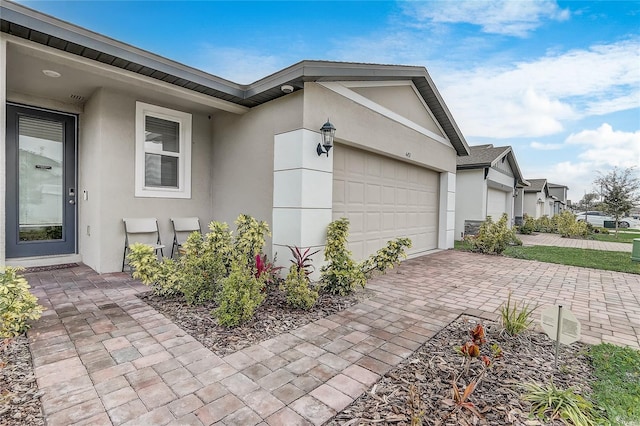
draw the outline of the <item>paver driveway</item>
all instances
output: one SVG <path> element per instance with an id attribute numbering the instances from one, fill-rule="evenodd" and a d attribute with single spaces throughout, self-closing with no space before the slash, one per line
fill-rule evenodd
<path id="1" fill-rule="evenodd" d="M 462 312 L 492 317 L 511 289 L 515 298 L 547 305 L 561 303 L 572 310 L 583 325 L 584 340 L 591 342 L 607 341 L 640 348 L 640 276 L 635 275 L 451 251 L 446 251 L 404 262 L 401 267 L 371 281 L 369 285 L 378 295 L 344 311 L 222 358 L 211 352 L 134 295 L 147 289 L 124 274 L 97 275 L 86 267 L 26 274 L 36 294 L 49 309 L 29 333 L 38 384 L 44 394 L 42 399 L 48 425 L 185 425 L 322 424 L 345 406 Z"/>

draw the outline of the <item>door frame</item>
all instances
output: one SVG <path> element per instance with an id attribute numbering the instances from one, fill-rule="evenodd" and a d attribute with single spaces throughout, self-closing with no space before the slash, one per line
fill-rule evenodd
<path id="1" fill-rule="evenodd" d="M 7 259 L 14 258 L 76 254 L 78 246 L 77 239 L 78 208 L 77 203 L 77 165 L 78 115 L 64 112 L 15 103 L 7 102 L 6 107 L 6 217 L 5 222 L 6 230 L 5 255 Z M 19 240 L 19 199 L 18 176 L 19 172 L 18 161 L 18 118 L 21 115 L 60 121 L 64 124 L 64 132 L 63 153 L 64 157 L 63 182 L 63 235 L 61 240 L 33 241 L 25 242 Z M 69 193 L 72 188 L 73 194 Z"/>

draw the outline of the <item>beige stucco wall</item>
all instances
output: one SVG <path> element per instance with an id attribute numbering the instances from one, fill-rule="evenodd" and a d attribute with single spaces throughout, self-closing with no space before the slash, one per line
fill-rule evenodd
<path id="1" fill-rule="evenodd" d="M 410 85 L 395 86 L 364 87 L 353 88 L 354 91 L 393 111 L 433 132 L 444 137 L 444 135 L 440 128 L 436 123 L 432 116 L 425 114 L 425 107 L 414 90 Z"/>
<path id="2" fill-rule="evenodd" d="M 168 247 L 164 255 L 170 255 L 172 234 L 169 218 L 173 216 L 198 216 L 205 225 L 213 218 L 211 210 L 211 141 L 210 130 L 211 122 L 206 115 L 192 114 L 192 199 L 142 198 L 134 196 L 135 136 L 135 115 L 136 101 L 147 101 L 124 93 L 103 89 L 99 89 L 87 103 L 85 113 L 80 116 L 79 165 L 78 197 L 79 207 L 79 250 L 85 263 L 100 273 L 118 271 L 121 267 L 124 236 L 122 217 L 157 217 L 160 228 L 162 240 Z M 88 192 L 88 200 L 83 199 L 83 191 Z M 171 104 L 159 105 L 171 109 Z"/>
<path id="3" fill-rule="evenodd" d="M 483 221 L 486 217 L 486 196 L 487 190 L 484 178 L 484 169 L 475 169 L 471 170 L 458 170 L 456 177 L 455 226 L 455 239 L 459 241 L 464 230 L 464 224 L 465 220 L 476 220 Z"/>
<path id="4" fill-rule="evenodd" d="M 248 214 L 259 220 L 266 220 L 272 228 L 273 190 L 273 169 L 274 136 L 302 128 L 302 120 L 303 92 L 299 91 L 285 96 L 257 107 L 242 115 L 221 112 L 213 116 L 211 129 L 214 140 L 211 165 L 212 181 L 212 197 L 211 212 L 215 220 L 227 222 L 234 229 L 233 221 L 242 213 Z M 265 244 L 265 252 L 271 257 L 271 240 Z"/>
<path id="5" fill-rule="evenodd" d="M 407 161 L 442 172 L 456 173 L 456 156 L 455 151 L 452 147 L 433 140 L 413 129 L 384 116 L 328 89 L 317 83 L 305 83 L 304 110 L 303 124 L 306 129 L 317 131 L 328 117 L 337 129 L 336 139 L 341 143 L 386 155 L 403 161 Z"/>

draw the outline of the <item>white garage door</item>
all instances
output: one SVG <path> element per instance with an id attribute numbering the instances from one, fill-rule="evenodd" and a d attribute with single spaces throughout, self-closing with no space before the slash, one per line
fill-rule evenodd
<path id="1" fill-rule="evenodd" d="M 498 190 L 494 188 L 488 188 L 487 215 L 492 217 L 492 221 L 496 222 L 500 219 L 503 213 L 507 213 L 509 215 L 510 213 L 507 209 L 507 196 L 510 195 L 506 192 Z"/>
<path id="2" fill-rule="evenodd" d="M 385 245 L 387 241 L 399 237 L 410 237 L 413 246 L 407 253 L 412 254 L 437 248 L 438 236 L 438 203 L 439 173 L 430 170 L 375 154 L 339 145 L 334 151 L 333 220 L 346 216 L 350 221 L 349 247 L 356 259 L 361 260 Z"/>

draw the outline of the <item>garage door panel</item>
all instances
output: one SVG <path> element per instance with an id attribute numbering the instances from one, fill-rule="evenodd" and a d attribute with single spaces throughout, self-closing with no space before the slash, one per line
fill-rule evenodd
<path id="1" fill-rule="evenodd" d="M 344 170 L 334 170 L 334 179 L 344 182 L 333 186 L 336 191 L 346 187 L 346 197 L 338 195 L 333 199 L 334 218 L 347 217 L 351 221 L 349 241 L 349 248 L 357 259 L 362 259 L 385 245 L 388 240 L 400 237 L 408 237 L 412 239 L 413 248 L 408 253 L 414 253 L 437 248 L 437 238 L 439 173 L 414 165 L 375 154 L 338 145 L 334 155 L 338 159 L 337 164 L 344 164 Z M 364 184 L 362 196 L 353 194 Z M 364 169 L 365 175 L 358 173 L 362 164 L 366 165 Z"/>
<path id="2" fill-rule="evenodd" d="M 381 204 L 382 197 L 381 196 L 381 190 L 382 192 L 381 185 L 368 183 L 366 186 L 366 195 L 367 203 L 371 205 L 377 205 Z"/>
<path id="3" fill-rule="evenodd" d="M 408 204 L 408 200 L 407 191 L 405 188 L 397 188 L 396 191 L 396 204 L 397 206 L 401 206 L 405 208 Z"/>
<path id="4" fill-rule="evenodd" d="M 382 231 L 382 226 L 381 213 L 377 212 L 372 212 L 374 213 L 367 213 L 366 218 L 366 229 L 369 231 L 373 232 L 378 231 Z"/>
<path id="5" fill-rule="evenodd" d="M 392 206 L 395 205 L 395 187 L 385 186 L 382 188 L 383 200 L 383 204 Z"/>
<path id="6" fill-rule="evenodd" d="M 366 157 L 366 172 L 367 176 L 382 177 L 382 159 L 377 157 Z"/>
<path id="7" fill-rule="evenodd" d="M 487 201 L 487 215 L 492 217 L 493 220 L 496 221 L 500 219 L 503 213 L 507 213 L 507 196 L 509 195 L 507 192 L 498 190 L 494 188 L 488 188 Z"/>

